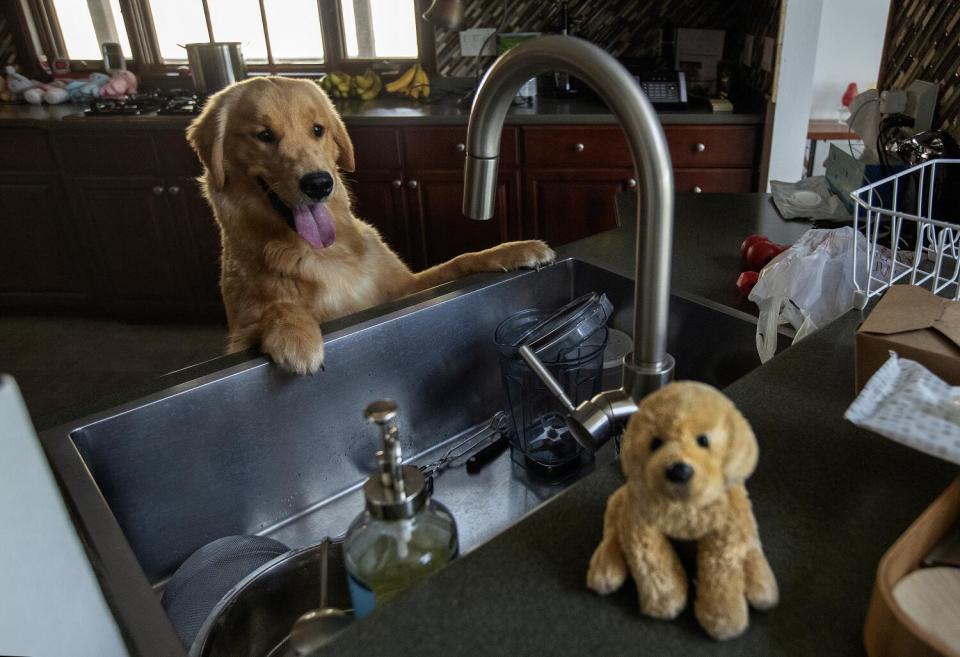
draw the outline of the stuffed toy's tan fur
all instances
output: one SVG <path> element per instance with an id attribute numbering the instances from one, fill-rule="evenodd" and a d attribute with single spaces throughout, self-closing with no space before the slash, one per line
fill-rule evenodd
<path id="1" fill-rule="evenodd" d="M 313 373 L 322 366 L 324 357 L 320 323 L 480 271 L 503 271 L 551 262 L 555 254 L 541 241 L 510 242 L 476 253 L 465 254 L 419 273 L 412 273 L 370 225 L 352 216 L 350 195 L 339 172 L 355 169 L 353 147 L 344 125 L 326 94 L 314 82 L 277 77 L 260 77 L 237 83 L 211 97 L 202 113 L 188 128 L 187 137 L 205 167 L 201 182 L 221 230 L 222 250 L 220 283 L 229 325 L 229 352 L 258 346 L 284 368 L 299 373 Z M 269 192 L 287 207 L 309 202 L 298 185 L 302 176 L 315 171 L 330 172 L 334 181 L 333 193 L 325 201 L 337 233 L 334 243 L 325 248 L 314 248 L 291 228 L 271 202 Z M 275 137 L 269 144 L 256 137 L 268 128 Z"/>
<path id="2" fill-rule="evenodd" d="M 715 639 L 729 639 L 742 633 L 748 626 L 748 603 L 758 609 L 770 609 L 778 603 L 778 586 L 763 552 L 744 481 L 755 469 L 759 449 L 749 424 L 729 399 L 710 386 L 691 382 L 676 382 L 646 397 L 630 420 L 622 439 L 621 464 L 627 482 L 608 499 L 602 540 L 592 556 L 586 584 L 601 595 L 621 588 L 629 571 L 638 587 L 640 612 L 658 619 L 673 619 L 687 606 L 687 576 L 669 539 L 697 541 L 697 587 L 694 613 L 705 631 Z M 674 480 L 678 471 L 690 477 L 685 481 L 675 481 L 667 474 L 672 467 Z"/>

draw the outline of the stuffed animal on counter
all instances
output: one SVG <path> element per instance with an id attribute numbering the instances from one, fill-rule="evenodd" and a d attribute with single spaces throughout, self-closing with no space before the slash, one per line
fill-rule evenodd
<path id="1" fill-rule="evenodd" d="M 69 95 L 70 100 L 74 102 L 88 102 L 98 97 L 100 89 L 110 81 L 110 77 L 104 73 L 94 72 L 85 80 L 76 80 L 67 84 L 66 89 Z"/>
<path id="2" fill-rule="evenodd" d="M 763 552 L 744 481 L 752 474 L 758 460 L 758 445 L 749 423 L 728 398 L 711 386 L 692 382 L 675 382 L 647 396 L 629 421 L 622 439 L 621 466 L 627 482 L 610 496 L 606 507 L 602 540 L 591 558 L 586 585 L 603 595 L 621 588 L 629 572 L 636 584 L 641 612 L 656 619 L 674 619 L 687 605 L 688 578 L 670 539 L 697 541 L 697 562 L 695 616 L 706 632 L 716 640 L 730 639 L 743 633 L 749 625 L 748 603 L 758 610 L 774 608 L 779 598 L 777 582 Z"/>
<path id="3" fill-rule="evenodd" d="M 48 84 L 29 79 L 16 71 L 14 67 L 8 65 L 5 70 L 7 75 L 6 82 L 7 86 L 12 93 L 20 95 L 30 104 L 40 104 L 44 102 L 51 104 L 58 104 L 66 101 L 69 95 L 60 82 L 56 82 Z"/>
<path id="4" fill-rule="evenodd" d="M 99 88 L 98 95 L 103 98 L 114 98 L 121 99 L 137 92 L 138 83 L 135 75 L 131 72 L 127 70 L 119 70 L 114 72 L 110 78 L 103 86 Z"/>

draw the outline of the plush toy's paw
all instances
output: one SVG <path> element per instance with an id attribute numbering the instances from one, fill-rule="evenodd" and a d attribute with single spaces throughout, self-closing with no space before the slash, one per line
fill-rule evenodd
<path id="1" fill-rule="evenodd" d="M 603 542 L 597 548 L 592 556 L 587 575 L 587 587 L 604 596 L 617 590 L 624 584 L 627 574 L 627 566 L 618 546 Z"/>
<path id="2" fill-rule="evenodd" d="M 776 579 L 765 557 L 760 550 L 750 552 L 745 562 L 745 593 L 748 601 L 755 609 L 762 610 L 770 609 L 776 606 L 779 600 L 779 593 Z"/>
<path id="3" fill-rule="evenodd" d="M 655 590 L 652 582 L 648 582 L 646 586 L 642 587 L 638 586 L 640 611 L 647 616 L 663 620 L 671 620 L 676 618 L 687 605 L 687 597 L 686 582 L 684 581 L 682 586 L 675 582 L 667 581 L 658 581 Z"/>
<path id="4" fill-rule="evenodd" d="M 713 638 L 717 640 L 727 640 L 737 637 L 747 629 L 749 623 L 748 608 L 745 598 L 738 591 L 736 595 L 724 595 L 708 598 L 698 596 L 694 606 L 695 615 L 703 629 Z"/>
<path id="5" fill-rule="evenodd" d="M 264 331 L 261 341 L 261 347 L 281 368 L 297 374 L 313 374 L 322 367 L 324 359 L 324 348 L 322 336 L 318 324 L 313 320 L 306 322 L 277 322 Z"/>
<path id="6" fill-rule="evenodd" d="M 476 254 L 480 259 L 480 271 L 510 271 L 521 268 L 534 268 L 551 263 L 555 260 L 555 253 L 543 242 L 539 240 L 530 240 L 504 243 Z"/>

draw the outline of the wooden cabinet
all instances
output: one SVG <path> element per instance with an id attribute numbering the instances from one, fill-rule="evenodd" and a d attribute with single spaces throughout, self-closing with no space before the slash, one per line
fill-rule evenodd
<path id="1" fill-rule="evenodd" d="M 221 243 L 220 231 L 210 207 L 201 192 L 196 178 L 174 177 L 163 182 L 173 216 L 173 224 L 178 240 L 178 247 L 185 261 L 188 283 L 196 309 L 196 317 L 206 320 L 226 322 L 219 284 L 220 273 Z"/>
<path id="2" fill-rule="evenodd" d="M 636 182 L 631 169 L 599 170 L 560 170 L 534 169 L 525 173 L 525 235 L 544 240 L 554 246 L 568 243 L 616 227 L 615 197 L 618 192 L 636 188 Z"/>
<path id="3" fill-rule="evenodd" d="M 0 231 L 4 235 L 0 242 L 0 307 L 9 310 L 83 310 L 90 308 L 91 300 L 86 263 L 83 258 L 75 226 L 59 183 L 47 176 L 4 174 L 0 186 Z"/>

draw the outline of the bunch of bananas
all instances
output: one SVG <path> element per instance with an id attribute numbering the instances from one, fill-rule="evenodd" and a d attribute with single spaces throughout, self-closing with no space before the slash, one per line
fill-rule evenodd
<path id="1" fill-rule="evenodd" d="M 386 85 L 385 88 L 388 92 L 401 94 L 414 99 L 425 98 L 430 95 L 430 82 L 426 73 L 418 62 L 412 66 L 406 71 L 396 80 Z"/>
<path id="2" fill-rule="evenodd" d="M 377 73 L 368 68 L 362 75 L 351 76 L 350 74 L 342 72 L 331 72 L 321 80 L 320 85 L 328 94 L 336 98 L 358 98 L 364 100 L 370 100 L 378 96 L 383 86 L 382 81 Z"/>

